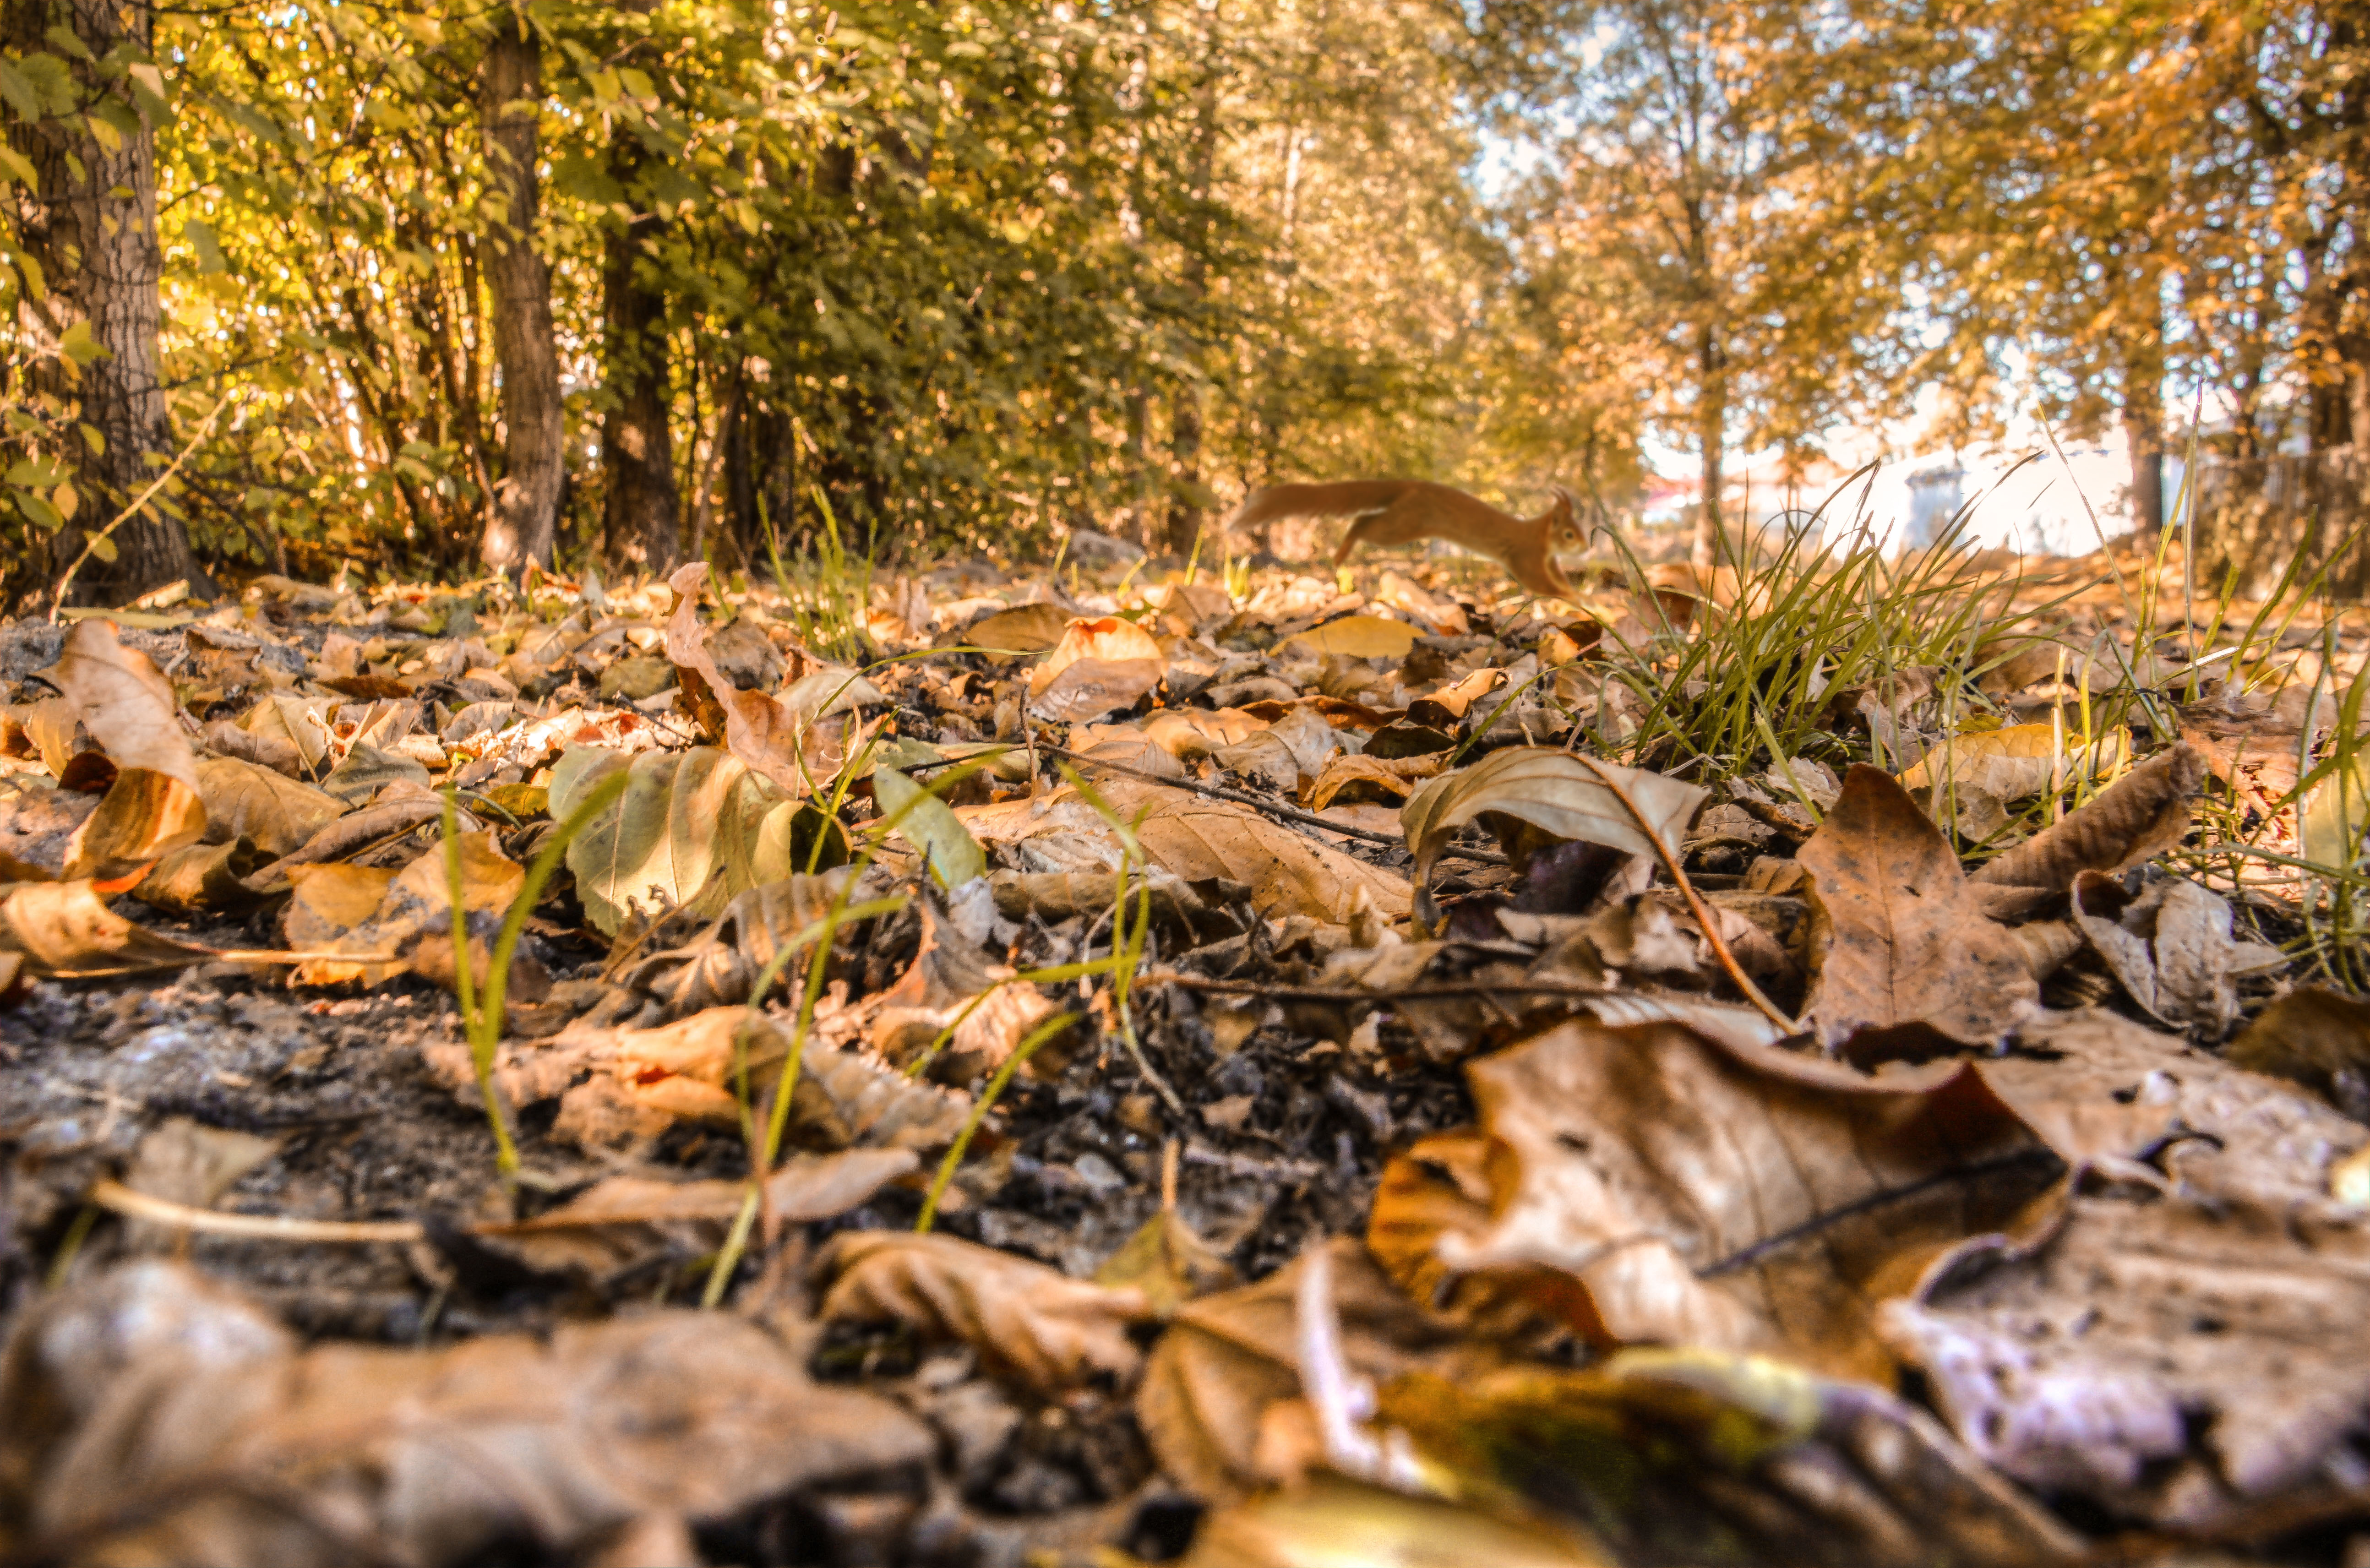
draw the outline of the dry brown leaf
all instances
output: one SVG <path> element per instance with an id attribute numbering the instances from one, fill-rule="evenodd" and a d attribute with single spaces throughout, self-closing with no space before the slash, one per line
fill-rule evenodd
<path id="1" fill-rule="evenodd" d="M 2228 1060 L 2250 1070 L 2289 1078 L 2318 1089 L 2356 1120 L 2370 1121 L 2370 1003 L 2318 986 L 2299 986 L 2274 1000 L 2254 1018 L 2227 1049 Z"/>
<path id="2" fill-rule="evenodd" d="M 1973 1231 L 1998 1225 L 2055 1172 L 2054 1161 L 1953 1062 L 1870 1077 L 1839 1064 L 1739 1041 L 1717 1045 L 1680 1024 L 1658 1023 L 1620 1030 L 1576 1020 L 1467 1066 L 1492 1150 L 1488 1222 L 1473 1230 L 1444 1232 L 1436 1254 L 1451 1274 L 1554 1267 L 1584 1286 L 1591 1314 L 1568 1325 L 1602 1343 L 1657 1342 L 1780 1352 L 1823 1371 L 1881 1378 L 1883 1360 L 1868 1337 L 1865 1309 L 1888 1277 L 1904 1285 L 1924 1255 Z"/>
<path id="3" fill-rule="evenodd" d="M 2277 962 L 2276 951 L 2249 943 L 2255 953 L 2245 953 L 2233 940 L 2232 912 L 2226 899 L 2192 882 L 2173 877 L 2149 884 L 2135 896 L 2126 894 L 2118 881 L 2088 870 L 2075 880 L 2073 920 L 2141 1009 L 2169 1025 L 2203 1030 L 2218 1041 L 2238 1016 L 2236 971 L 2266 951 Z"/>
<path id="4" fill-rule="evenodd" d="M 1190 884 L 1224 880 L 1248 887 L 1253 906 L 1267 917 L 1298 913 L 1345 925 L 1361 893 L 1386 921 L 1405 919 L 1413 896 L 1408 883 L 1396 874 L 1355 859 L 1293 828 L 1233 803 L 1143 785 L 1130 791 L 1106 790 L 1107 797 L 1129 817 L 1143 800 L 1154 800 L 1153 809 L 1135 827 L 1152 862 Z"/>
<path id="5" fill-rule="evenodd" d="M 184 917 L 236 912 L 255 906 L 263 900 L 247 881 L 267 863 L 267 859 L 243 837 L 228 843 L 187 846 L 164 855 L 132 890 L 132 896 L 153 906 Z"/>
<path id="6" fill-rule="evenodd" d="M 1203 1521 L 1179 1568 L 1326 1568 L 1352 1562 L 1364 1568 L 1451 1568 L 1454 1564 L 1487 1562 L 1494 1568 L 1608 1568 L 1613 1561 L 1535 1522 L 1503 1519 L 1452 1502 L 1407 1494 L 1324 1473 L 1297 1487 L 1269 1493 L 1215 1512 Z"/>
<path id="7" fill-rule="evenodd" d="M 832 1281 L 820 1309 L 825 1320 L 865 1322 L 894 1320 L 909 1324 L 926 1336 L 967 1343 L 988 1366 L 1018 1376 L 1041 1390 L 1056 1390 L 1100 1372 L 1125 1382 L 1133 1377 L 1142 1357 L 1125 1330 L 1151 1317 L 1143 1292 L 1072 1280 L 1043 1264 L 951 1237 L 895 1232 L 858 1232 L 838 1235 L 819 1260 L 819 1269 Z"/>
<path id="8" fill-rule="evenodd" d="M 847 880 L 845 869 L 812 876 L 796 875 L 751 888 L 733 897 L 721 913 L 686 940 L 641 959 L 618 976 L 618 984 L 654 997 L 669 1015 L 677 1016 L 746 1000 L 755 980 L 786 944 L 823 919 Z"/>
<path id="9" fill-rule="evenodd" d="M 1417 909 L 1428 928 L 1438 918 L 1428 892 L 1431 871 L 1456 828 L 1488 814 L 1512 818 L 1554 838 L 1599 844 L 1637 855 L 1653 855 L 1653 842 L 1615 792 L 1615 786 L 1627 794 L 1664 845 L 1675 852 L 1680 831 L 1705 801 L 1708 792 L 1698 787 L 1643 770 L 1591 762 L 1550 747 L 1501 748 L 1476 765 L 1432 778 L 1409 798 L 1401 813 L 1404 835 L 1416 860 L 1413 871 Z"/>
<path id="10" fill-rule="evenodd" d="M 1040 602 L 995 612 L 969 625 L 955 640 L 960 645 L 982 648 L 992 661 L 1000 663 L 1012 657 L 1046 651 L 1056 647 L 1065 635 L 1071 617 L 1056 605 Z"/>
<path id="11" fill-rule="evenodd" d="M 196 766 L 196 789 L 205 809 L 208 842 L 224 843 L 243 836 L 272 859 L 293 853 L 349 810 L 344 800 L 249 761 L 219 756 L 205 758 Z"/>
<path id="12" fill-rule="evenodd" d="M 387 882 L 380 900 L 358 923 L 340 928 L 336 922 L 355 913 L 371 879 L 354 874 L 368 868 L 313 866 L 290 868 L 292 883 L 302 878 L 305 894 L 283 914 L 283 928 L 296 951 L 372 955 L 353 960 L 309 958 L 291 975 L 293 985 L 378 984 L 428 962 L 422 949 L 441 947 L 449 969 L 453 899 L 442 845 L 423 852 Z M 501 853 L 496 835 L 489 832 L 459 836 L 463 908 L 467 915 L 499 919 L 522 892 L 525 870 Z M 481 974 L 488 961 L 488 931 L 473 937 L 474 968 Z"/>
<path id="13" fill-rule="evenodd" d="M 50 883 L 22 883 L 6 892 L 5 904 L 0 904 L 0 949 L 19 952 L 35 974 L 77 977 L 117 976 L 171 970 L 212 961 L 220 955 L 217 950 L 180 942 L 137 926 L 110 911 L 88 879 Z"/>
<path id="14" fill-rule="evenodd" d="M 1836 1051 L 1863 1031 L 1892 1031 L 1920 1024 L 1961 1043 L 1987 1044 L 2000 1040 L 2039 995 L 2026 955 L 2006 928 L 1985 917 L 1949 843 L 1898 783 L 1876 767 L 1854 764 L 1834 807 L 1797 859 L 1811 874 L 1812 982 L 1804 1010 L 1823 1045 Z"/>
<path id="15" fill-rule="evenodd" d="M 1492 1140 L 1478 1130 L 1468 1129 L 1424 1137 L 1386 1163 L 1370 1213 L 1365 1241 L 1375 1259 L 1412 1300 L 1490 1340 L 1510 1343 L 1561 1332 L 1591 1313 L 1584 1286 L 1564 1270 L 1544 1265 L 1516 1265 L 1469 1273 L 1455 1272 L 1440 1260 L 1437 1244 L 1444 1234 L 1475 1234 L 1487 1228 L 1490 1218 Z"/>
<path id="16" fill-rule="evenodd" d="M 118 772 L 96 809 L 69 839 L 63 873 L 68 879 L 83 877 L 115 885 L 138 877 L 164 855 L 198 841 L 207 831 L 207 812 L 198 793 L 178 777 L 143 768 L 124 768 Z"/>
<path id="17" fill-rule="evenodd" d="M 491 1334 L 436 1351 L 333 1343 L 301 1352 L 286 1330 L 188 1269 L 146 1262 L 43 1300 L 0 1376 L 0 1430 L 8 1433 L 6 1470 L 28 1501 L 31 1538 L 118 1562 L 285 1564 L 289 1568 L 339 1568 L 356 1562 L 464 1562 L 526 1542 L 539 1555 L 571 1560 L 591 1542 L 654 1516 L 716 1522 L 800 1488 L 927 1461 L 936 1446 L 928 1428 L 891 1401 L 859 1390 L 813 1383 L 791 1349 L 749 1320 L 677 1309 L 556 1330 L 549 1337 Z"/>
<path id="18" fill-rule="evenodd" d="M 726 747 L 740 762 L 796 797 L 811 790 L 811 763 L 801 753 L 819 720 L 882 698 L 879 690 L 853 672 L 822 671 L 803 677 L 777 698 L 742 690 L 726 677 L 706 650 L 706 636 L 697 615 L 698 589 L 708 571 L 706 562 L 693 562 L 677 571 L 668 581 L 679 598 L 666 628 L 665 649 L 672 664 L 698 680 L 705 691 L 694 702 L 712 701 L 719 711 Z"/>
<path id="19" fill-rule="evenodd" d="M 143 769 L 174 778 L 194 790 L 197 786 L 194 752 L 182 727 L 171 686 L 144 652 L 120 645 L 109 622 L 96 618 L 79 621 L 67 635 L 60 659 L 51 674 L 92 738 L 122 769 Z"/>
<path id="20" fill-rule="evenodd" d="M 1973 880 L 1982 883 L 2065 890 L 2083 870 L 2112 874 L 2150 859 L 2179 844 L 2190 825 L 2189 798 L 2196 792 L 2204 777 L 2204 763 L 2195 749 L 2181 743 L 2142 762 L 2088 802 L 2069 813 L 2063 820 L 1992 859 L 1975 872 Z"/>
<path id="21" fill-rule="evenodd" d="M 933 1076 L 946 1082 L 969 1083 L 1003 1064 L 1030 1032 L 1058 1009 L 1031 984 L 1013 983 L 1014 969 L 991 962 L 984 951 L 953 926 L 938 899 L 926 891 L 918 901 L 922 926 L 919 950 L 898 983 L 879 994 L 870 1038 L 885 1059 L 901 1066 L 911 1062 L 950 1027 L 954 1033 L 933 1066 Z"/>
<path id="22" fill-rule="evenodd" d="M 1971 1064 L 1991 1091 L 2066 1161 L 2154 1182 L 2158 1168 L 2186 1190 L 2273 1207 L 2323 1205 L 2330 1168 L 2342 1154 L 2370 1143 L 2370 1131 L 2288 1080 L 2256 1073 L 2110 1012 L 2051 1014 L 2019 1031 L 2019 1053 Z"/>
<path id="23" fill-rule="evenodd" d="M 2370 1366 L 2360 1354 L 2361 1325 L 2370 1315 L 2370 1237 L 2361 1218 L 2219 1198 L 2204 1203 L 2148 1195 L 2053 1198 L 2010 1233 L 1975 1238 L 1937 1263 L 1908 1298 L 1886 1303 L 1878 1319 L 1886 1341 L 1924 1373 L 1937 1403 L 1967 1446 L 2006 1475 L 2045 1493 L 2080 1498 L 2115 1516 L 2169 1530 L 2242 1539 L 2295 1528 L 2300 1521 L 2359 1512 L 2354 1437 L 2370 1415 Z"/>
<path id="24" fill-rule="evenodd" d="M 1135 1399 L 1135 1412 L 1148 1444 L 1168 1475 L 1205 1499 L 1228 1501 L 1281 1478 L 1274 1454 L 1261 1455 L 1262 1428 L 1301 1392 L 1295 1295 L 1305 1259 L 1252 1285 L 1184 1304 L 1154 1348 Z M 1343 1332 L 1343 1353 L 1351 1370 L 1377 1383 L 1435 1362 L 1455 1351 L 1455 1331 L 1409 1303 L 1353 1238 L 1328 1241 L 1335 1306 Z"/>
<path id="25" fill-rule="evenodd" d="M 1168 670 L 1166 658 L 1153 636 L 1133 623 L 1113 617 L 1072 621 L 1053 653 L 1031 672 L 1029 686 L 1030 712 L 1056 722 L 1087 722 L 1132 706 L 1158 685 Z"/>

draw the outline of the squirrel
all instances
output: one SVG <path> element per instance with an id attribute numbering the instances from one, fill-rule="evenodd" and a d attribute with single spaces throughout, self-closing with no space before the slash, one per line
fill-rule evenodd
<path id="1" fill-rule="evenodd" d="M 1230 526 L 1254 525 L 1284 518 L 1351 516 L 1354 519 L 1334 559 L 1339 566 L 1359 544 L 1397 545 L 1425 538 L 1440 538 L 1497 559 L 1526 591 L 1544 597 L 1570 598 L 1575 589 L 1553 559 L 1558 552 L 1580 550 L 1585 538 L 1570 493 L 1560 487 L 1550 487 L 1556 499 L 1547 511 L 1533 518 L 1517 517 L 1449 486 L 1422 480 L 1354 480 L 1323 484 L 1293 483 L 1268 487 L 1248 496 L 1230 519 Z"/>

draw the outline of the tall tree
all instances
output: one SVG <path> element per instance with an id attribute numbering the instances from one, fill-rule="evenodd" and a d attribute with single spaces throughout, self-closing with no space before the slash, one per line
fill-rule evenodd
<path id="1" fill-rule="evenodd" d="M 486 267 L 497 360 L 501 373 L 500 408 L 505 428 L 503 474 L 497 482 L 481 544 L 481 558 L 497 571 L 517 570 L 529 560 L 551 565 L 565 472 L 564 420 L 549 268 L 540 250 L 540 184 L 537 165 L 542 48 L 532 24 L 523 13 L 498 14 L 481 68 L 481 107 L 487 177 L 500 213 Z"/>
<path id="2" fill-rule="evenodd" d="M 200 576 L 182 523 L 168 496 L 152 490 L 159 476 L 152 458 L 170 447 L 171 435 L 159 358 L 161 253 L 158 237 L 154 127 L 165 112 L 161 78 L 151 61 L 152 11 L 137 0 L 7 0 L 0 19 L 8 45 L 21 53 L 39 53 L 71 38 L 71 110 L 12 124 L 8 140 L 36 176 L 19 219 L 17 242 L 39 276 L 18 291 L 19 323 L 30 391 L 70 409 L 84 436 L 63 444 L 77 476 L 78 517 L 96 531 L 141 501 L 78 575 L 74 591 L 79 602 L 115 602 L 172 580 Z M 83 550 L 82 536 L 70 531 L 53 537 L 50 556 L 52 575 Z"/>
<path id="3" fill-rule="evenodd" d="M 603 237 L 604 341 L 606 381 L 602 451 L 605 479 L 604 531 L 608 557 L 663 575 L 681 561 L 682 545 L 670 421 L 672 407 L 665 298 L 658 248 L 666 227 L 644 175 L 653 155 L 644 143 L 652 134 L 636 103 L 621 100 L 613 110 L 607 167 L 624 213 L 613 216 Z M 627 14 L 646 17 L 655 0 L 627 0 Z M 636 70 L 629 85 L 650 89 L 648 75 Z"/>

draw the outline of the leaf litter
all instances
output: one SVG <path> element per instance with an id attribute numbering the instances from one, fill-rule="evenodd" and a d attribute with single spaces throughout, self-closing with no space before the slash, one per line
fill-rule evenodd
<path id="1" fill-rule="evenodd" d="M 1949 631 L 1878 663 L 1761 638 L 1799 580 L 1603 562 L 1562 605 L 1495 598 L 1431 565 L 1361 580 L 1083 572 L 1064 588 L 972 562 L 794 594 L 686 567 L 667 582 L 336 594 L 272 578 L 175 632 L 13 628 L 0 821 L 0 1555 L 36 1562 L 587 1562 L 1878 1563 L 2353 1562 L 2370 1544 L 2370 1392 L 2356 1348 L 2370 1270 L 2370 1004 L 2364 1003 L 2351 662 L 2282 663 L 2225 621 L 2229 663 L 2143 624 L 2120 589 L 1990 574 L 1954 557 L 1920 594 Z"/>

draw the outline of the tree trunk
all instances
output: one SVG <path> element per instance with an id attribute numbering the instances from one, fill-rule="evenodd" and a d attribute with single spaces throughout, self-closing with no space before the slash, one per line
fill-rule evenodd
<path id="1" fill-rule="evenodd" d="M 28 289 L 18 306 L 29 391 L 51 398 L 104 438 L 98 450 L 71 431 L 54 453 L 73 472 L 79 502 L 73 523 L 48 545 L 46 571 L 52 582 L 83 549 L 85 530 L 100 531 L 153 484 L 159 470 L 148 458 L 171 447 L 168 410 L 158 378 L 161 253 L 157 238 L 153 129 L 123 81 L 104 79 L 88 62 L 70 65 L 86 104 L 112 98 L 140 115 L 139 128 L 111 150 L 86 130 L 86 117 L 11 123 L 8 140 L 35 167 L 40 198 L 28 198 L 20 242 L 47 285 L 41 293 Z M 205 586 L 179 517 L 166 509 L 161 492 L 109 535 L 114 559 L 93 554 L 78 572 L 71 594 L 77 603 L 118 603 L 179 578 Z M 21 52 L 51 50 L 43 31 L 55 25 L 69 26 L 97 57 L 127 41 L 146 55 L 153 18 L 145 5 L 101 0 L 7 0 L 0 27 L 10 47 Z M 77 326 L 102 352 L 78 367 L 60 345 Z"/>
<path id="2" fill-rule="evenodd" d="M 645 253 L 664 229 L 657 213 L 641 212 L 640 168 L 646 155 L 633 129 L 621 116 L 612 135 L 610 172 L 638 213 L 631 221 L 611 226 L 604 240 L 604 348 L 609 406 L 604 412 L 602 443 L 605 484 L 604 525 L 604 552 L 611 562 L 627 563 L 663 577 L 682 560 L 681 532 L 670 426 L 671 398 L 664 295 L 646 282 L 652 269 Z"/>
<path id="3" fill-rule="evenodd" d="M 2131 465 L 2130 515 L 2134 534 L 2151 537 L 2160 533 L 2165 522 L 2163 471 L 2165 443 L 2162 410 L 2161 341 L 2139 346 L 2140 352 L 2126 364 L 2122 418 Z"/>
<path id="4" fill-rule="evenodd" d="M 530 559 L 550 566 L 564 476 L 563 413 L 547 266 L 535 247 L 538 229 L 537 120 L 540 44 L 523 18 L 504 17 L 489 46 L 483 66 L 481 110 L 489 182 L 503 213 L 485 273 L 491 296 L 496 356 L 501 374 L 500 408 L 504 424 L 504 473 L 496 486 L 481 547 L 482 559 L 497 571 L 515 571 Z"/>
<path id="5" fill-rule="evenodd" d="M 1716 565 L 1723 536 L 1722 500 L 1727 390 L 1724 349 L 1717 334 L 1707 326 L 1697 333 L 1697 364 L 1699 378 L 1697 414 L 1698 438 L 1701 445 L 1702 501 L 1691 546 L 1690 560 L 1697 569 L 1708 571 Z"/>
<path id="6" fill-rule="evenodd" d="M 1170 443 L 1175 488 L 1166 519 L 1163 541 L 1167 553 L 1181 558 L 1190 555 L 1198 540 L 1203 522 L 1203 490 L 1201 474 L 1203 427 L 1201 384 L 1191 381 L 1179 386 L 1172 400 Z M 1220 69 L 1214 12 L 1204 34 L 1205 75 L 1199 90 L 1190 194 L 1195 233 L 1190 235 L 1180 281 L 1187 311 L 1197 312 L 1206 294 L 1206 259 L 1201 248 L 1208 236 L 1208 224 L 1199 209 L 1210 197 L 1218 130 L 1218 94 Z"/>

